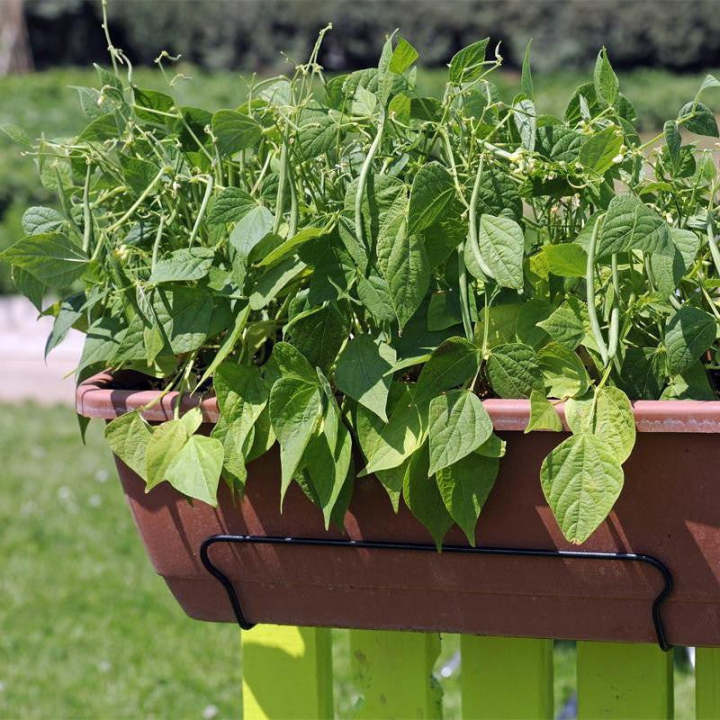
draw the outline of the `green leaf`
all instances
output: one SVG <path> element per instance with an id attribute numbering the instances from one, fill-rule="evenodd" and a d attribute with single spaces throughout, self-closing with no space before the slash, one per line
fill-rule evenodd
<path id="1" fill-rule="evenodd" d="M 534 430 L 544 430 L 556 432 L 562 431 L 563 427 L 562 422 L 554 406 L 546 397 L 543 391 L 532 389 L 530 397 L 530 416 L 528 424 L 524 432 L 528 433 Z"/>
<path id="2" fill-rule="evenodd" d="M 492 422 L 480 399 L 471 390 L 454 390 L 433 399 L 429 406 L 428 438 L 429 444 L 429 476 L 467 457 L 489 439 L 493 430 Z"/>
<path id="3" fill-rule="evenodd" d="M 280 342 L 273 345 L 272 359 L 276 364 L 282 376 L 288 376 L 297 378 L 313 384 L 317 384 L 317 375 L 314 369 L 307 359 L 297 348 L 286 342 Z"/>
<path id="4" fill-rule="evenodd" d="M 40 235 L 48 233 L 52 233 L 60 228 L 65 222 L 65 218 L 56 209 L 39 206 L 34 206 L 28 208 L 24 213 L 22 217 L 22 228 L 26 235 Z"/>
<path id="5" fill-rule="evenodd" d="M 354 337 L 347 345 L 338 359 L 335 375 L 335 381 L 338 389 L 375 413 L 378 417 L 387 422 L 386 408 L 391 379 L 389 372 L 396 362 L 396 351 L 384 342 L 377 341 L 365 333 Z"/>
<path id="6" fill-rule="evenodd" d="M 680 253 L 685 271 L 691 268 L 700 248 L 701 242 L 697 234 L 691 230 L 675 228 L 670 228 L 670 238 L 676 250 Z"/>
<path id="7" fill-rule="evenodd" d="M 149 279 L 150 283 L 157 284 L 165 282 L 199 280 L 207 275 L 213 263 L 214 252 L 211 248 L 197 247 L 195 248 L 184 248 L 174 251 L 158 261 Z"/>
<path id="8" fill-rule="evenodd" d="M 538 362 L 543 375 L 544 384 L 550 397 L 561 398 L 583 395 L 590 385 L 590 378 L 582 362 L 577 354 L 563 345 L 553 342 L 542 348 L 538 353 Z"/>
<path id="9" fill-rule="evenodd" d="M 694 133 L 705 136 L 715 137 L 719 136 L 718 128 L 715 116 L 711 109 L 702 103 L 698 102 L 690 102 L 683 105 L 678 114 L 678 121 L 682 123 L 685 128 Z M 683 117 L 688 117 L 689 119 L 682 122 Z"/>
<path id="10" fill-rule="evenodd" d="M 454 464 L 439 471 L 436 476 L 436 483 L 443 502 L 449 514 L 466 535 L 470 544 L 475 547 L 475 528 L 482 509 L 494 485 L 499 469 L 499 462 L 497 458 L 486 457 L 473 453 Z"/>
<path id="11" fill-rule="evenodd" d="M 715 400 L 717 396 L 708 376 L 708 372 L 701 363 L 697 363 L 689 368 L 683 373 L 671 377 L 668 385 L 663 392 L 660 399 L 681 399 L 704 400 Z"/>
<path id="12" fill-rule="evenodd" d="M 333 512 L 347 480 L 352 465 L 352 443 L 350 433 L 343 423 L 341 413 L 327 380 L 321 374 L 321 382 L 324 387 L 327 405 L 321 432 L 314 436 L 310 441 L 303 457 L 303 467 L 309 476 L 319 505 L 322 509 L 325 522 L 325 528 L 328 529 L 333 516 Z"/>
<path id="13" fill-rule="evenodd" d="M 357 405 L 355 409 L 354 426 L 360 447 L 366 459 L 371 457 L 384 442 L 381 435 L 386 423 L 364 406 Z M 387 470 L 375 471 L 375 476 L 387 492 L 395 513 L 399 511 L 399 502 L 402 492 L 403 478 L 408 460 L 398 466 Z M 396 384 L 394 389 L 400 389 L 400 385 Z"/>
<path id="14" fill-rule="evenodd" d="M 529 99 L 534 100 L 534 88 L 531 69 L 530 55 L 532 39 L 527 42 L 523 58 L 521 74 L 521 91 Z"/>
<path id="15" fill-rule="evenodd" d="M 483 71 L 486 49 L 490 38 L 485 38 L 466 47 L 461 50 L 454 55 L 450 63 L 449 78 L 451 82 L 458 84 L 467 83 L 477 79 Z"/>
<path id="16" fill-rule="evenodd" d="M 307 227 L 301 230 L 292 237 L 285 240 L 279 245 L 268 253 L 257 265 L 263 267 L 271 265 L 293 254 L 306 243 L 311 240 L 327 234 L 325 228 Z"/>
<path id="17" fill-rule="evenodd" d="M 684 306 L 669 320 L 666 328 L 664 341 L 667 354 L 668 368 L 671 374 L 682 373 L 698 361 L 699 357 L 715 342 L 717 323 L 713 316 L 697 308 Z"/>
<path id="18" fill-rule="evenodd" d="M 4 134 L 13 142 L 28 149 L 33 148 L 33 142 L 23 129 L 14 124 L 8 123 L 2 123 L 0 126 L 0 131 Z"/>
<path id="19" fill-rule="evenodd" d="M 624 478 L 622 469 L 612 451 L 598 438 L 588 432 L 570 437 L 553 450 L 543 461 L 540 476 L 543 492 L 565 538 L 571 543 L 582 544 L 605 519 L 610 512 L 622 489 Z"/>
<path id="20" fill-rule="evenodd" d="M 202 346 L 207 337 L 215 309 L 211 295 L 201 288 L 180 286 L 161 286 L 154 292 L 152 302 L 156 317 L 170 343 L 171 348 L 174 354 L 190 352 Z"/>
<path id="21" fill-rule="evenodd" d="M 427 409 L 419 404 L 411 387 L 404 385 L 400 396 L 391 414 L 389 422 L 381 430 L 379 440 L 368 458 L 367 466 L 360 475 L 367 475 L 382 470 L 387 470 L 398 467 L 420 447 L 424 442 L 427 430 Z"/>
<path id="22" fill-rule="evenodd" d="M 262 126 L 249 116 L 230 110 L 219 110 L 212 117 L 212 132 L 216 139 L 218 149 L 221 154 L 231 155 L 242 150 L 253 147 L 258 144 L 262 136 Z"/>
<path id="23" fill-rule="evenodd" d="M 403 477 L 403 497 L 407 506 L 415 517 L 428 529 L 439 551 L 443 538 L 453 524 L 453 520 L 447 510 L 439 491 L 435 479 L 428 477 L 428 454 L 427 445 L 423 447 L 411 457 Z"/>
<path id="24" fill-rule="evenodd" d="M 521 141 L 522 147 L 532 152 L 535 148 L 537 125 L 537 113 L 535 105 L 533 101 L 528 99 L 521 99 L 513 105 L 514 113 L 514 119 Z"/>
<path id="25" fill-rule="evenodd" d="M 679 285 L 686 270 L 682 255 L 673 247 L 670 254 L 653 253 L 649 259 L 652 274 L 658 291 L 665 296 L 671 295 Z"/>
<path id="26" fill-rule="evenodd" d="M 575 349 L 582 341 L 585 334 L 585 328 L 580 303 L 574 296 L 565 301 L 546 319 L 537 323 L 538 327 L 542 328 L 555 341 L 571 350 Z"/>
<path id="27" fill-rule="evenodd" d="M 226 480 L 229 478 L 232 490 L 244 489 L 247 479 L 247 463 L 245 451 L 248 443 L 254 436 L 254 428 L 252 428 L 249 436 L 242 422 L 237 421 L 226 427 L 223 438 L 217 437 L 223 443 L 223 464 L 222 473 Z"/>
<path id="28" fill-rule="evenodd" d="M 351 105 L 351 113 L 358 116 L 369 117 L 373 115 L 378 102 L 377 96 L 362 85 L 358 85 L 354 94 Z"/>
<path id="29" fill-rule="evenodd" d="M 201 435 L 194 435 L 187 440 L 183 448 L 175 457 L 165 472 L 165 478 L 175 489 L 189 497 L 205 502 L 213 507 L 217 507 L 217 491 L 223 463 L 224 453 L 223 445 L 219 440 Z"/>
<path id="30" fill-rule="evenodd" d="M 314 308 L 296 315 L 285 327 L 284 335 L 308 360 L 313 365 L 327 371 L 336 358 L 339 351 L 347 338 L 350 329 L 348 319 L 338 308 L 334 303 L 328 303 L 319 308 Z"/>
<path id="31" fill-rule="evenodd" d="M 500 458 L 505 456 L 507 443 L 498 436 L 493 433 L 487 441 L 477 448 L 476 453 L 485 457 Z"/>
<path id="32" fill-rule="evenodd" d="M 524 238 L 522 229 L 515 221 L 509 218 L 483 214 L 480 219 L 480 224 L 478 236 L 478 246 L 481 255 L 499 285 L 521 291 L 523 287 L 523 269 L 522 264 L 524 252 Z"/>
<path id="33" fill-rule="evenodd" d="M 43 299 L 47 291 L 45 285 L 27 271 L 17 266 L 11 267 L 11 277 L 14 285 L 18 292 L 27 298 L 40 313 L 43 308 Z"/>
<path id="34" fill-rule="evenodd" d="M 322 405 L 320 391 L 318 387 L 296 377 L 281 377 L 273 386 L 270 395 L 269 404 L 272 426 L 280 445 L 281 461 L 281 507 L 286 492 L 299 466 L 306 448 L 315 431 L 322 414 Z"/>
<path id="35" fill-rule="evenodd" d="M 227 187 L 214 197 L 208 207 L 206 219 L 208 226 L 221 225 L 239 222 L 252 210 L 258 206 L 256 201 L 242 189 L 234 187 Z"/>
<path id="36" fill-rule="evenodd" d="M 611 450 L 620 464 L 624 463 L 629 457 L 634 447 L 636 435 L 635 420 L 631 404 L 626 394 L 618 388 L 606 386 L 597 391 L 596 395 L 578 399 L 569 399 L 565 405 L 566 420 L 573 433 L 578 434 L 589 432 L 599 438 L 607 448 Z"/>
<path id="37" fill-rule="evenodd" d="M 452 337 L 442 343 L 432 354 L 429 360 L 422 368 L 416 387 L 416 399 L 419 404 L 427 403 L 438 394 L 457 387 L 471 379 L 477 372 L 479 365 L 479 351 L 477 347 L 463 338 L 457 337 Z"/>
<path id="38" fill-rule="evenodd" d="M 543 381 L 537 355 L 533 348 L 520 343 L 509 343 L 496 346 L 492 351 L 487 361 L 487 372 L 489 381 L 494 391 L 502 398 L 516 398 L 529 397 L 533 389 L 542 389 Z"/>
<path id="39" fill-rule="evenodd" d="M 672 253 L 672 247 L 668 225 L 656 211 L 650 208 L 633 195 L 626 194 L 614 197 L 610 202 L 597 245 L 596 254 L 597 259 L 614 254 L 635 249 L 650 253 L 659 252 Z"/>
<path id="40" fill-rule="evenodd" d="M 256 206 L 251 209 L 243 212 L 243 216 L 235 225 L 229 237 L 230 244 L 242 259 L 247 259 L 253 249 L 272 229 L 274 221 L 274 216 L 266 207 Z"/>
<path id="41" fill-rule="evenodd" d="M 55 288 L 66 288 L 85 273 L 88 263 L 88 258 L 82 250 L 60 233 L 46 233 L 24 237 L 0 253 L 0 259 L 26 271 L 44 285 Z"/>
<path id="42" fill-rule="evenodd" d="M 673 167 L 677 169 L 680 159 L 680 155 L 682 140 L 677 122 L 669 120 L 664 123 L 663 129 L 665 140 L 669 155 L 673 164 Z"/>
<path id="43" fill-rule="evenodd" d="M 195 406 L 183 414 L 180 418 L 180 420 L 187 432 L 188 436 L 192 435 L 199 429 L 203 422 L 203 414 L 201 409 L 199 406 Z"/>
<path id="44" fill-rule="evenodd" d="M 306 267 L 304 263 L 292 259 L 288 259 L 269 269 L 257 280 L 249 297 L 249 303 L 252 310 L 262 310 L 299 275 L 304 272 Z"/>
<path id="45" fill-rule="evenodd" d="M 431 162 L 420 168 L 413 180 L 410 196 L 410 201 L 408 215 L 408 232 L 413 233 L 419 232 L 431 226 L 443 213 L 455 194 L 455 190 L 452 178 L 447 169 L 437 162 Z"/>
<path id="46" fill-rule="evenodd" d="M 579 156 L 580 163 L 587 169 L 602 175 L 613 166 L 615 157 L 619 154 L 623 141 L 622 133 L 615 126 L 609 126 L 603 130 L 588 137 L 582 145 Z"/>
<path id="47" fill-rule="evenodd" d="M 90 122 L 81 132 L 77 138 L 77 143 L 86 142 L 101 142 L 110 139 L 115 139 L 123 133 L 124 122 L 121 116 L 115 112 L 110 112 L 101 115 Z"/>
<path id="48" fill-rule="evenodd" d="M 301 114 L 301 123 L 298 135 L 298 149 L 306 159 L 316 158 L 331 151 L 342 142 L 341 127 L 335 119 L 322 111 L 315 112 L 308 110 Z"/>
<path id="49" fill-rule="evenodd" d="M 105 426 L 105 438 L 114 454 L 133 471 L 142 478 L 146 478 L 146 450 L 151 434 L 147 424 L 138 411 L 134 411 L 119 416 Z"/>
<path id="50" fill-rule="evenodd" d="M 218 368 L 214 377 L 213 383 L 222 417 L 228 426 L 234 427 L 233 431 L 236 439 L 242 449 L 256 422 L 266 406 L 268 399 L 267 389 L 257 366 L 238 365 L 232 362 L 224 362 Z"/>
<path id="51" fill-rule="evenodd" d="M 399 214 L 385 225 L 378 236 L 377 249 L 378 265 L 387 283 L 390 297 L 400 328 L 404 327 L 417 310 L 426 295 L 430 282 L 430 268 L 428 258 L 420 236 L 408 233 L 405 216 Z"/>
<path id="52" fill-rule="evenodd" d="M 182 421 L 178 419 L 167 421 L 154 428 L 152 434 L 148 440 L 145 457 L 146 467 L 146 493 L 154 487 L 166 479 L 165 475 L 170 465 L 186 443 L 190 434 Z"/>
<path id="53" fill-rule="evenodd" d="M 629 396 L 635 399 L 657 399 L 661 392 L 665 376 L 661 364 L 661 359 L 656 348 L 649 347 L 637 348 L 631 347 L 626 350 L 621 368 L 620 377 L 622 387 Z"/>
<path id="54" fill-rule="evenodd" d="M 613 70 L 608 58 L 606 49 L 603 46 L 597 57 L 594 72 L 594 86 L 596 97 L 606 105 L 610 106 L 614 105 L 618 95 L 619 83 L 617 76 Z"/>
<path id="55" fill-rule="evenodd" d="M 86 297 L 84 293 L 79 293 L 68 298 L 62 301 L 54 322 L 52 330 L 46 341 L 44 357 L 47 358 L 48 354 L 64 340 L 67 334 L 72 327 L 83 315 L 83 307 L 85 303 Z"/>
<path id="56" fill-rule="evenodd" d="M 401 74 L 411 67 L 418 57 L 418 52 L 406 39 L 400 36 L 394 49 L 389 64 L 389 70 L 397 74 Z"/>
<path id="57" fill-rule="evenodd" d="M 226 336 L 212 361 L 206 368 L 203 374 L 198 382 L 198 386 L 202 386 L 204 382 L 214 374 L 217 368 L 221 365 L 234 349 L 247 324 L 250 308 L 247 304 L 239 308 L 235 307 L 235 318 L 233 328 Z"/>
<path id="58" fill-rule="evenodd" d="M 553 125 L 538 126 L 536 140 L 536 150 L 549 159 L 558 162 L 572 163 L 578 160 L 580 149 L 585 139 L 584 135 L 564 125 Z"/>
<path id="59" fill-rule="evenodd" d="M 564 243 L 555 245 L 545 245 L 542 250 L 542 254 L 546 260 L 549 272 L 560 277 L 585 277 L 587 262 L 587 256 L 585 251 L 580 245 L 573 243 Z"/>

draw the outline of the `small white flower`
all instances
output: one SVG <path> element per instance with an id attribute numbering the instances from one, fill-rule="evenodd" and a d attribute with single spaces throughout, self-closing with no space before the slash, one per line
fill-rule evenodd
<path id="1" fill-rule="evenodd" d="M 523 153 L 522 149 L 518 148 L 514 152 L 510 154 L 508 158 L 510 162 L 514 164 L 518 164 L 522 161 Z"/>
<path id="2" fill-rule="evenodd" d="M 621 154 L 617 154 L 619 155 L 614 156 L 612 160 L 613 164 L 619 164 L 623 162 L 624 158 L 625 157 Z"/>
<path id="3" fill-rule="evenodd" d="M 219 713 L 219 708 L 212 704 L 205 707 L 203 711 L 203 716 L 204 720 L 211 720 L 216 717 Z"/>

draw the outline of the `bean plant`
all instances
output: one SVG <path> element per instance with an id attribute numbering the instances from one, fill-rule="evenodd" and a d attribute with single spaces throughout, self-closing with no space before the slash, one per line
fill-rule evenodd
<path id="1" fill-rule="evenodd" d="M 605 50 L 599 52 L 592 79 L 571 92 L 564 117 L 542 114 L 535 106 L 529 51 L 524 59 L 519 91 L 511 104 L 502 102 L 491 79 L 503 58 L 484 38 L 451 57 L 443 98 L 423 97 L 415 89 L 417 51 L 395 33 L 384 44 L 377 67 L 328 77 L 316 60 L 325 29 L 308 60 L 287 76 L 252 81 L 240 106 L 213 112 L 175 102 L 170 77 L 166 93 L 137 87 L 128 58 L 108 40 L 113 70 L 98 68 L 99 88 L 78 88 L 87 126 L 76 138 L 29 141 L 18 128 L 6 129 L 36 161 L 42 184 L 57 193 L 60 210 L 32 206 L 23 216 L 24 236 L 3 253 L 19 290 L 55 321 L 45 351 L 53 350 L 73 327 L 86 333 L 77 381 L 105 369 L 138 371 L 137 386 L 217 398 L 220 416 L 209 435 L 199 432 L 202 416 L 197 409 L 154 426 L 132 411 L 109 423 L 106 434 L 113 451 L 152 488 L 165 481 L 191 498 L 215 505 L 221 481 L 241 497 L 253 460 L 279 445 L 282 500 L 293 481 L 320 507 L 326 526 L 341 524 L 355 485 L 376 477 L 397 512 L 401 499 L 439 544 L 454 523 L 474 542 L 476 523 L 498 475 L 507 443 L 495 434 L 483 398 L 529 398 L 529 431 L 562 431 L 560 400 L 569 432 L 538 467 L 541 488 L 565 538 L 583 543 L 610 512 L 623 487 L 623 465 L 633 450 L 636 432 L 630 399 L 715 399 L 720 273 L 718 179 L 712 155 L 691 143 L 694 135 L 719 136 L 714 114 L 702 100 L 720 82 L 710 76 L 656 138 L 640 138 L 632 103 L 623 95 Z M 173 59 L 163 52 L 156 62 L 167 73 Z"/>

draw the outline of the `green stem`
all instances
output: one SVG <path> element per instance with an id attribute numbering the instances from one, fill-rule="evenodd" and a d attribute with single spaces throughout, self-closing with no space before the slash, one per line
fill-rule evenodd
<path id="1" fill-rule="evenodd" d="M 286 131 L 281 149 L 280 160 L 280 168 L 278 180 L 278 185 L 276 199 L 276 208 L 273 226 L 273 233 L 276 234 L 278 233 L 283 216 L 283 211 L 287 170 L 287 148 L 288 132 Z"/>
<path id="2" fill-rule="evenodd" d="M 161 216 L 153 247 L 152 253 L 151 268 L 151 274 L 154 272 L 157 262 L 160 244 L 164 227 L 165 216 L 163 215 Z"/>
<path id="3" fill-rule="evenodd" d="M 162 167 L 154 178 L 124 215 L 117 221 L 107 229 L 108 234 L 112 232 L 122 225 L 137 209 L 145 200 L 162 178 L 164 174 L 168 173 L 168 168 Z"/>
<path id="4" fill-rule="evenodd" d="M 209 175 L 207 181 L 207 185 L 196 220 L 192 229 L 188 243 L 188 247 L 192 247 L 200 226 L 205 214 L 207 206 L 213 190 L 214 184 L 214 179 L 212 175 Z"/>
<path id="5" fill-rule="evenodd" d="M 706 233 L 711 255 L 718 277 L 720 277 L 720 251 L 716 242 L 712 226 L 712 222 L 708 221 L 706 228 Z"/>
<path id="6" fill-rule="evenodd" d="M 594 226 L 588 249 L 586 272 L 586 296 L 588 313 L 592 332 L 599 350 L 603 363 L 604 368 L 608 363 L 608 350 L 599 325 L 595 303 L 594 269 L 596 248 L 598 235 L 605 216 L 604 214 L 599 217 Z"/>
<path id="7" fill-rule="evenodd" d="M 88 163 L 83 191 L 83 246 L 83 251 L 87 254 L 92 241 L 93 231 L 92 218 L 89 200 L 89 191 L 91 172 L 91 165 Z"/>
<path id="8" fill-rule="evenodd" d="M 355 199 L 354 215 L 355 221 L 355 229 L 356 235 L 361 244 L 364 244 L 362 224 L 362 201 L 368 177 L 372 162 L 381 142 L 384 129 L 385 119 L 385 109 L 381 106 L 376 135 L 369 149 L 360 171 Z"/>

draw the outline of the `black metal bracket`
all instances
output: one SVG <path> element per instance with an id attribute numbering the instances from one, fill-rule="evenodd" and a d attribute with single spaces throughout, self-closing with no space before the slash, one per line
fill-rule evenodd
<path id="1" fill-rule="evenodd" d="M 219 534 L 208 537 L 200 546 L 200 557 L 204 566 L 225 588 L 239 626 L 246 631 L 255 625 L 245 619 L 235 588 L 230 580 L 209 558 L 209 547 L 219 543 L 242 544 L 262 544 L 323 547 L 337 547 L 361 549 L 432 552 L 438 552 L 434 544 L 323 538 L 305 538 L 269 536 Z M 442 551 L 448 553 L 506 556 L 535 557 L 631 562 L 643 563 L 657 569 L 665 583 L 652 602 L 652 619 L 659 647 L 664 651 L 672 650 L 672 646 L 667 640 L 661 612 L 661 605 L 673 590 L 673 577 L 668 567 L 659 559 L 647 554 L 517 548 L 453 545 L 442 545 Z"/>

